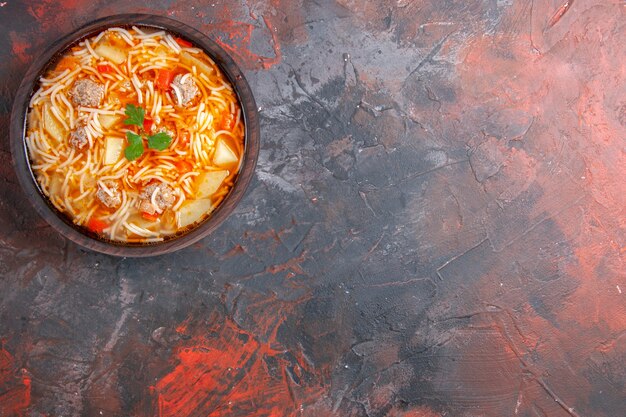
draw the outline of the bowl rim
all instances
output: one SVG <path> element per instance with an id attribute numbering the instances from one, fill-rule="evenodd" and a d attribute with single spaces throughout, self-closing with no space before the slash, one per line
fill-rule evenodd
<path id="1" fill-rule="evenodd" d="M 29 201 L 41 217 L 60 234 L 84 248 L 110 255 L 126 257 L 149 257 L 173 252 L 193 244 L 207 236 L 217 228 L 230 215 L 245 193 L 254 175 L 260 146 L 260 130 L 258 112 L 252 91 L 242 71 L 226 51 L 214 41 L 198 30 L 186 24 L 165 16 L 146 14 L 118 14 L 104 17 L 91 21 L 55 41 L 40 54 L 32 63 L 25 74 L 14 98 L 10 122 L 10 147 L 14 169 L 19 182 Z M 225 199 L 211 214 L 206 220 L 183 234 L 160 242 L 131 245 L 105 240 L 79 226 L 73 224 L 69 217 L 57 210 L 41 190 L 31 168 L 25 140 L 28 105 L 35 90 L 38 78 L 54 63 L 55 59 L 76 43 L 111 27 L 130 27 L 132 26 L 146 27 L 165 30 L 189 41 L 209 55 L 217 64 L 232 84 L 239 100 L 244 121 L 244 152 L 240 170 L 234 185 Z"/>

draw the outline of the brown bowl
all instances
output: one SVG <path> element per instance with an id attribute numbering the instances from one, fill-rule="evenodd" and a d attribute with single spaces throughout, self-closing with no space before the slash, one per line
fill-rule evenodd
<path id="1" fill-rule="evenodd" d="M 259 152 L 260 132 L 257 108 L 252 92 L 241 71 L 229 55 L 218 45 L 201 32 L 180 22 L 161 16 L 141 14 L 122 14 L 96 20 L 78 29 L 59 40 L 37 57 L 26 73 L 20 86 L 17 91 L 12 110 L 10 125 L 10 144 L 13 162 L 17 177 L 29 200 L 37 211 L 51 226 L 68 239 L 86 248 L 111 255 L 130 257 L 142 257 L 153 256 L 172 252 L 193 244 L 211 233 L 230 215 L 243 196 L 253 176 Z M 64 52 L 84 39 L 93 36 L 106 29 L 114 26 L 123 27 L 134 26 L 166 30 L 193 43 L 197 47 L 204 50 L 220 67 L 233 86 L 237 94 L 242 110 L 245 125 L 244 152 L 241 169 L 229 194 L 205 221 L 186 232 L 156 243 L 135 244 L 115 242 L 104 239 L 83 227 L 75 225 L 66 215 L 57 210 L 43 193 L 39 186 L 31 169 L 25 142 L 26 118 L 29 102 L 36 89 L 37 81 L 56 61 Z"/>

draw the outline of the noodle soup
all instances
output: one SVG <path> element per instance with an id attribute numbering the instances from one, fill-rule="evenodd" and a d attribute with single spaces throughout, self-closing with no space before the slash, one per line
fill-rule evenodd
<path id="1" fill-rule="evenodd" d="M 129 29 L 111 28 L 81 42 L 67 51 L 39 81 L 38 88 L 30 100 L 25 138 L 32 169 L 40 188 L 57 210 L 65 214 L 75 224 L 84 227 L 106 240 L 125 243 L 157 242 L 190 229 L 204 221 L 230 192 L 242 163 L 245 128 L 237 96 L 228 80 L 210 57 L 187 41 L 164 31 L 133 27 Z"/>

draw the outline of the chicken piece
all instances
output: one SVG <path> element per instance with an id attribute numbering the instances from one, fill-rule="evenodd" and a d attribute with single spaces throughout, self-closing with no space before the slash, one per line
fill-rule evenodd
<path id="1" fill-rule="evenodd" d="M 100 183 L 98 186 L 98 190 L 96 195 L 102 204 L 109 208 L 116 208 L 120 206 L 122 200 L 121 196 L 121 192 L 118 188 L 118 183 L 114 181 L 110 180 L 104 182 L 105 190 Z"/>
<path id="2" fill-rule="evenodd" d="M 86 78 L 75 81 L 70 93 L 74 104 L 76 105 L 88 107 L 97 107 L 101 102 L 104 95 L 104 85 Z"/>
<path id="3" fill-rule="evenodd" d="M 174 91 L 174 95 L 179 106 L 188 106 L 192 101 L 199 93 L 199 89 L 195 82 L 192 78 L 190 73 L 183 75 L 179 74 L 175 76 L 171 84 L 172 90 Z"/>
<path id="4" fill-rule="evenodd" d="M 158 183 L 152 183 L 143 189 L 139 196 L 140 199 L 138 208 L 141 211 L 151 215 L 162 213 L 164 210 L 173 206 L 176 200 L 176 196 L 174 190 L 166 184 Z"/>
<path id="5" fill-rule="evenodd" d="M 86 130 L 84 126 L 79 126 L 71 132 L 69 139 L 69 143 L 71 147 L 77 150 L 81 150 L 83 148 L 87 145 L 87 147 L 89 143 Z"/>

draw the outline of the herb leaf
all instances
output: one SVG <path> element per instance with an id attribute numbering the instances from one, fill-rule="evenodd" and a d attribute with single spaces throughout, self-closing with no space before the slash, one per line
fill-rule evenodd
<path id="1" fill-rule="evenodd" d="M 142 107 L 138 107 L 132 104 L 127 104 L 125 110 L 125 114 L 129 117 L 124 120 L 124 124 L 129 125 L 135 125 L 143 128 L 143 124 L 145 116 L 145 111 Z"/>
<path id="2" fill-rule="evenodd" d="M 141 136 L 127 130 L 126 135 L 129 145 L 125 148 L 124 153 L 127 160 L 132 161 L 138 158 L 142 155 L 144 151 L 143 140 Z"/>
<path id="3" fill-rule="evenodd" d="M 126 134 L 128 145 L 124 151 L 125 156 L 127 160 L 132 161 L 140 157 L 145 151 L 142 135 L 127 130 Z M 125 110 L 125 114 L 129 117 L 123 121 L 125 125 L 134 125 L 140 127 L 140 133 L 144 133 L 145 109 L 131 104 L 127 104 Z M 148 148 L 162 151 L 168 148 L 173 139 L 168 133 L 162 132 L 147 137 Z"/>
<path id="4" fill-rule="evenodd" d="M 160 151 L 165 150 L 169 146 L 172 141 L 172 137 L 168 134 L 164 132 L 160 132 L 148 137 L 148 148 L 155 149 Z"/>

